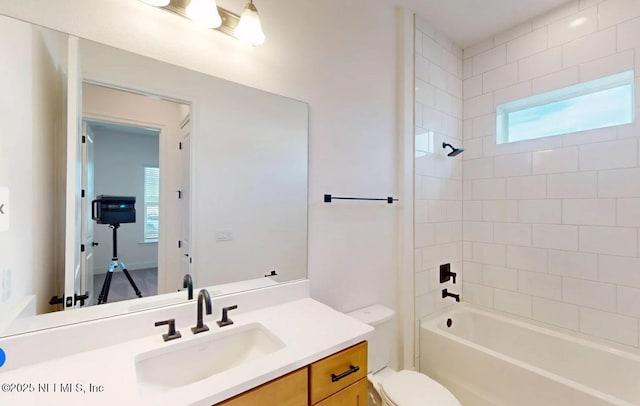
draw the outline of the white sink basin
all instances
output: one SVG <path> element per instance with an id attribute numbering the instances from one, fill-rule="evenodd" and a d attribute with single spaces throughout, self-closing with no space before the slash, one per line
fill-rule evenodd
<path id="1" fill-rule="evenodd" d="M 283 342 L 260 323 L 252 323 L 243 326 L 235 327 L 225 327 L 216 332 L 204 332 L 198 337 L 188 340 L 191 332 L 187 330 L 182 331 L 183 338 L 168 342 L 165 347 L 139 354 L 135 359 L 136 372 L 138 383 L 146 389 L 164 391 L 193 383 L 238 366 L 274 352 L 285 347 Z M 218 330 L 217 326 L 213 323 L 211 330 Z"/>

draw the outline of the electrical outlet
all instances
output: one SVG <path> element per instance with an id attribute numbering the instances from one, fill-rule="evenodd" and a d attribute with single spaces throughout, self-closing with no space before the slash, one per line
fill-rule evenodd
<path id="1" fill-rule="evenodd" d="M 219 229 L 215 231 L 215 238 L 217 242 L 233 241 L 233 233 L 231 229 Z"/>

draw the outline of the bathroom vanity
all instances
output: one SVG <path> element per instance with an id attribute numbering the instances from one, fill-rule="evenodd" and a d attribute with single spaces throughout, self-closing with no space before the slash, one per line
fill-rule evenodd
<path id="1" fill-rule="evenodd" d="M 195 406 L 276 404 L 281 405 L 366 405 L 367 340 L 372 331 L 371 327 L 310 298 L 307 280 L 212 299 L 214 314 L 203 319 L 211 330 L 193 335 L 190 330 L 196 320 L 196 302 L 192 302 L 103 320 L 23 335 L 18 338 L 0 340 L 0 346 L 7 352 L 7 362 L 0 373 L 3 383 L 34 384 L 34 391 L 27 393 L 0 392 L 0 404 L 82 402 L 94 405 L 112 405 L 119 400 L 138 405 L 191 405 Z M 97 337 L 94 345 L 79 352 L 65 353 L 47 346 L 47 342 L 71 340 L 86 333 L 89 327 Z M 38 391 L 38 384 L 70 383 L 82 389 L 79 393 L 44 393 Z M 181 338 L 164 342 L 162 336 L 167 326 L 154 327 L 154 322 L 171 319 L 176 319 L 175 328 L 183 334 Z M 219 328 L 215 321 L 220 319 L 222 308 L 238 305 L 231 315 L 234 325 Z M 102 392 L 89 393 L 89 387 L 102 387 Z"/>
<path id="2" fill-rule="evenodd" d="M 367 366 L 367 342 L 365 341 L 315 362 L 305 367 L 246 392 L 226 401 L 219 403 L 220 406 L 251 406 L 259 404 L 275 404 L 285 406 L 299 406 L 316 405 L 320 406 L 347 405 L 366 406 L 368 387 L 366 376 Z"/>

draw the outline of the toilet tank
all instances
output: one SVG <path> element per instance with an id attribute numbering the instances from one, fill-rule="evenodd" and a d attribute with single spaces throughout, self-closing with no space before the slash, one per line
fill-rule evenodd
<path id="1" fill-rule="evenodd" d="M 394 320 L 395 312 L 391 309 L 381 305 L 373 305 L 349 313 L 347 314 L 373 327 L 375 329 L 368 342 L 368 373 L 376 372 L 389 365 L 392 349 L 395 342 L 395 335 Z"/>

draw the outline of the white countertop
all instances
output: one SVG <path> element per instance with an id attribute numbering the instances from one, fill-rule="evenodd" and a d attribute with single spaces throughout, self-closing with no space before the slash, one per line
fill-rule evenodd
<path id="1" fill-rule="evenodd" d="M 285 348 L 189 385 L 163 392 L 144 392 L 137 383 L 134 359 L 136 355 L 158 348 L 166 347 L 220 331 L 212 316 L 206 316 L 205 321 L 212 330 L 194 336 L 185 326 L 177 326 L 183 335 L 181 339 L 164 342 L 161 336 L 166 328 L 158 328 L 157 334 L 129 341 L 121 344 L 76 354 L 0 373 L 0 384 L 21 384 L 31 393 L 0 392 L 0 405 L 59 404 L 67 405 L 76 402 L 94 405 L 113 405 L 120 402 L 124 405 L 172 405 L 211 405 L 236 395 L 366 339 L 374 329 L 309 297 L 249 312 L 232 315 L 235 324 L 222 329 L 233 329 L 258 321 L 286 344 Z M 72 393 L 60 393 L 60 384 L 72 384 Z M 104 387 L 104 392 L 90 392 L 90 385 Z M 49 393 L 37 385 L 49 383 Z M 92 339 L 77 337 L 77 340 Z M 53 393 L 55 383 L 57 392 Z"/>

